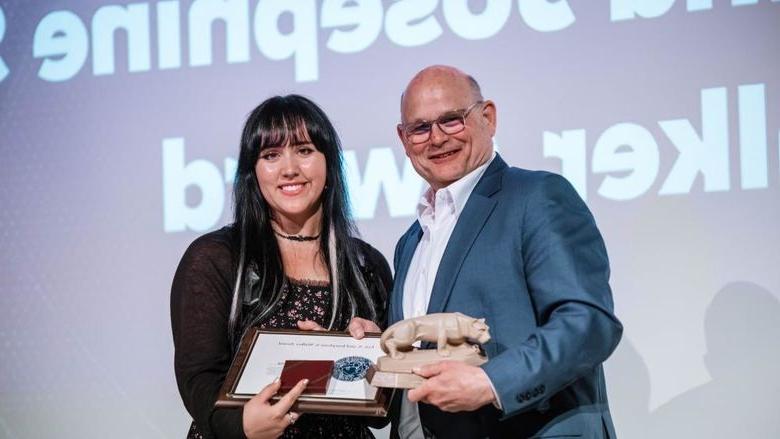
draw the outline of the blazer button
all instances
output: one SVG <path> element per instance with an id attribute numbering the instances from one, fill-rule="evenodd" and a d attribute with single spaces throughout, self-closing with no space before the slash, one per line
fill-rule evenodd
<path id="1" fill-rule="evenodd" d="M 540 394 L 540 390 L 537 386 L 536 389 L 535 387 L 532 393 L 532 396 L 535 397 L 539 395 Z"/>
<path id="2" fill-rule="evenodd" d="M 522 393 L 517 395 L 516 396 L 516 400 L 521 403 L 525 401 L 524 395 Z"/>
<path id="3" fill-rule="evenodd" d="M 525 392 L 524 397 L 527 401 L 528 400 L 532 397 L 531 392 Z"/>
<path id="4" fill-rule="evenodd" d="M 545 385 L 541 385 L 540 388 L 540 393 L 544 393 L 545 391 Z"/>

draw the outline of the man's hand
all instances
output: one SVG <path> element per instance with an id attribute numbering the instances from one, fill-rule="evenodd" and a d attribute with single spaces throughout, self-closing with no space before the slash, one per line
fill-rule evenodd
<path id="1" fill-rule="evenodd" d="M 325 331 L 327 330 L 316 322 L 311 320 L 298 320 L 297 325 L 300 330 L 309 331 Z"/>
<path id="2" fill-rule="evenodd" d="M 413 402 L 421 401 L 433 405 L 446 412 L 473 411 L 496 400 L 489 378 L 483 369 L 462 362 L 447 360 L 413 369 L 414 373 L 427 379 L 420 387 L 408 391 L 408 399 Z"/>
<path id="3" fill-rule="evenodd" d="M 350 322 L 348 326 L 348 330 L 351 336 L 356 339 L 362 339 L 365 335 L 366 332 L 376 332 L 378 333 L 382 331 L 375 322 L 362 318 L 358 317 L 354 317 Z"/>
<path id="4" fill-rule="evenodd" d="M 375 322 L 358 317 L 354 317 L 350 322 L 347 329 L 352 337 L 356 339 L 362 339 L 367 332 L 381 332 L 381 330 Z M 298 320 L 297 325 L 300 330 L 317 331 L 325 331 L 327 330 L 315 322 L 310 320 Z"/>

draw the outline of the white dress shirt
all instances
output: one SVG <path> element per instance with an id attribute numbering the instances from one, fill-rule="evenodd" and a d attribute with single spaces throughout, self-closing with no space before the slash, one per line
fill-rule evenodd
<path id="1" fill-rule="evenodd" d="M 476 185 L 495 156 L 494 152 L 489 160 L 460 179 L 437 191 L 430 187 L 426 190 L 417 206 L 418 221 L 423 231 L 423 235 L 411 260 L 403 290 L 403 318 L 411 318 L 427 314 L 427 310 L 435 278 L 445 249 L 462 210 Z"/>
<path id="2" fill-rule="evenodd" d="M 424 233 L 412 257 L 403 288 L 403 318 L 422 316 L 426 314 L 437 272 L 444 252 L 461 212 L 478 182 L 496 155 L 495 150 L 489 160 L 460 179 L 437 191 L 430 187 L 424 193 L 417 207 L 418 221 Z M 424 438 L 420 422 L 417 404 L 409 402 L 405 391 L 402 400 L 398 431 L 401 438 L 412 439 Z"/>

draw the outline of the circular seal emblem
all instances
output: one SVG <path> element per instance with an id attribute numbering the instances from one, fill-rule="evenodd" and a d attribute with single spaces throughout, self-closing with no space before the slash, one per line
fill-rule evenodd
<path id="1" fill-rule="evenodd" d="M 342 381 L 355 381 L 363 379 L 371 365 L 371 361 L 367 358 L 356 356 L 350 356 L 348 357 L 344 357 L 336 361 L 333 370 L 332 376 L 336 379 Z"/>

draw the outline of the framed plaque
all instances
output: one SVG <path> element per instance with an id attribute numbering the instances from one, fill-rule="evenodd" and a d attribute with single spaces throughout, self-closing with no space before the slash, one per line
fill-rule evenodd
<path id="1" fill-rule="evenodd" d="M 281 376 L 285 362 L 289 360 L 310 361 L 333 361 L 332 375 L 323 394 L 302 394 L 291 409 L 300 412 L 327 414 L 373 416 L 386 417 L 392 394 L 392 389 L 381 389 L 370 385 L 366 379 L 369 369 L 373 368 L 379 357 L 385 355 L 379 345 L 380 333 L 368 333 L 362 340 L 355 340 L 347 333 L 335 332 L 264 329 L 252 328 L 244 335 L 216 402 L 216 407 L 240 407 L 274 379 Z M 278 394 L 273 399 L 278 399 L 284 395 Z"/>

